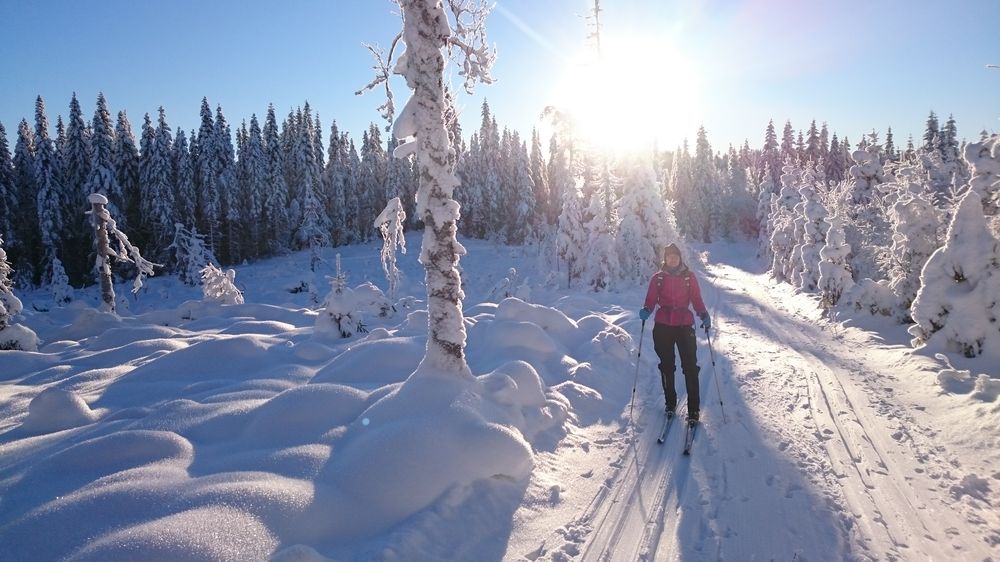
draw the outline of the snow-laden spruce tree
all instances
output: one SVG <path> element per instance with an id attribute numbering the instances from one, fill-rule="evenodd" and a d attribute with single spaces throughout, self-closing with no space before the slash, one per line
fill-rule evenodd
<path id="1" fill-rule="evenodd" d="M 758 235 L 758 247 L 757 256 L 765 263 L 772 263 L 773 259 L 770 244 L 770 238 L 772 231 L 770 216 L 772 206 L 778 197 L 768 163 L 766 161 L 763 168 L 760 172 L 760 177 L 758 189 L 758 203 L 756 216 L 759 224 Z"/>
<path id="2" fill-rule="evenodd" d="M 878 254 L 888 246 L 888 225 L 886 219 L 886 211 L 882 206 L 877 187 L 885 181 L 884 171 L 878 153 L 882 148 L 877 145 L 872 145 L 869 150 L 858 150 L 853 153 L 854 164 L 849 170 L 850 180 L 845 193 L 844 208 L 848 214 L 845 229 L 848 243 L 852 245 L 851 267 L 857 279 L 866 278 L 877 279 L 881 277 L 878 267 Z"/>
<path id="3" fill-rule="evenodd" d="M 821 259 L 820 252 L 825 243 L 825 238 L 829 225 L 826 219 L 828 213 L 820 198 L 817 188 L 817 183 L 814 178 L 804 177 L 799 192 L 802 199 L 802 219 L 803 237 L 801 243 L 798 247 L 797 257 L 801 264 L 796 284 L 801 289 L 811 292 L 817 290 L 820 273 L 819 266 Z"/>
<path id="4" fill-rule="evenodd" d="M 817 283 L 817 288 L 821 295 L 821 306 L 828 310 L 837 305 L 845 291 L 849 290 L 854 284 L 847 259 L 850 252 L 850 247 L 846 242 L 842 217 L 835 215 L 827 220 L 828 227 L 825 236 L 825 244 L 820 251 L 819 276 Z"/>
<path id="5" fill-rule="evenodd" d="M 574 280 L 580 277 L 584 265 L 586 235 L 583 224 L 584 210 L 582 206 L 582 199 L 579 188 L 575 185 L 569 185 L 562 188 L 562 210 L 559 216 L 555 243 L 557 252 L 561 260 L 566 264 L 567 278 L 567 288 L 571 286 Z"/>
<path id="6" fill-rule="evenodd" d="M 224 271 L 209 262 L 201 271 L 203 298 L 206 302 L 213 302 L 226 305 L 243 304 L 244 300 L 243 294 L 235 284 L 235 270 L 231 269 Z"/>
<path id="7" fill-rule="evenodd" d="M 37 351 L 38 341 L 37 335 L 30 329 L 22 325 L 14 324 L 13 319 L 21 313 L 23 306 L 20 300 L 13 293 L 13 282 L 11 278 L 12 270 L 7 258 L 2 235 L 0 235 L 0 351 L 9 350 Z"/>
<path id="8" fill-rule="evenodd" d="M 978 143 L 965 144 L 964 157 L 972 172 L 969 184 L 970 188 L 978 193 L 983 203 L 983 209 L 994 237 L 1000 237 L 1000 135 L 994 135 L 988 139 Z"/>
<path id="9" fill-rule="evenodd" d="M 620 276 L 620 263 L 612 227 L 608 220 L 606 194 L 601 191 L 596 191 L 591 199 L 587 214 L 589 220 L 583 225 L 587 238 L 585 245 L 586 251 L 584 255 L 583 279 L 592 290 L 599 291 L 612 287 Z"/>
<path id="10" fill-rule="evenodd" d="M 889 285 L 898 298 L 900 306 L 899 320 L 909 322 L 909 311 L 920 285 L 920 274 L 929 256 L 939 247 L 940 213 L 934 206 L 929 193 L 924 187 L 921 170 L 913 163 L 898 168 L 895 181 L 901 194 L 889 210 L 889 219 L 892 226 L 892 233 L 888 272 Z"/>
<path id="11" fill-rule="evenodd" d="M 794 237 L 795 223 L 795 207 L 801 201 L 798 189 L 801 176 L 798 168 L 791 159 L 787 159 L 782 169 L 781 186 L 777 199 L 773 200 L 770 218 L 771 229 L 770 248 L 772 257 L 771 268 L 771 274 L 778 282 L 792 282 L 791 278 L 787 274 L 791 265 L 793 250 L 797 242 Z"/>
<path id="12" fill-rule="evenodd" d="M 913 346 L 927 345 L 962 353 L 968 357 L 979 356 L 985 349 L 1000 350 L 1000 243 L 988 229 L 979 193 L 970 189 L 961 201 L 949 226 L 945 244 L 934 252 L 927 261 L 921 273 L 921 286 L 911 306 L 911 315 L 916 324 L 909 328 Z"/>
<path id="13" fill-rule="evenodd" d="M 191 287 L 198 283 L 206 266 L 218 262 L 212 251 L 207 246 L 203 235 L 197 232 L 197 228 L 193 226 L 190 230 L 180 223 L 175 223 L 175 234 L 174 239 L 168 249 L 173 252 L 174 257 L 172 270 L 177 272 L 180 280 Z M 189 220 L 195 220 L 192 215 Z"/>
<path id="14" fill-rule="evenodd" d="M 374 226 L 379 229 L 383 239 L 383 244 L 381 252 L 381 263 L 388 283 L 389 297 L 394 299 L 400 282 L 401 273 L 396 264 L 396 249 L 399 248 L 405 255 L 406 251 L 405 239 L 403 229 L 405 223 L 406 215 L 400 197 L 394 197 L 388 201 L 386 206 L 375 220 Z"/>
<path id="15" fill-rule="evenodd" d="M 458 181 L 455 174 L 456 154 L 451 144 L 445 119 L 446 101 L 444 82 L 445 52 L 459 53 L 466 90 L 471 90 L 476 82 L 490 83 L 494 80 L 489 73 L 495 54 L 486 44 L 485 27 L 486 8 L 465 0 L 398 0 L 403 21 L 401 38 L 406 48 L 395 63 L 394 72 L 403 76 L 412 94 L 393 126 L 393 136 L 405 142 L 393 151 L 396 158 L 415 153 L 419 178 L 416 213 L 426 226 L 419 260 L 425 267 L 428 296 L 428 336 L 426 353 L 416 373 L 442 373 L 471 378 L 471 372 L 465 357 L 466 333 L 462 311 L 463 291 L 458 263 L 465 250 L 456 238 L 459 207 L 452 196 Z M 388 68 L 383 66 L 383 71 L 369 86 L 388 85 Z M 386 116 L 392 118 L 393 106 L 391 96 L 384 107 Z M 454 20 L 454 28 L 449 20 L 449 11 Z"/>
<path id="16" fill-rule="evenodd" d="M 672 205 L 660 198 L 660 189 L 652 163 L 648 158 L 639 158 L 630 165 L 623 186 L 623 196 L 620 202 L 618 212 L 619 219 L 617 244 L 623 279 L 634 282 L 643 283 L 660 268 L 661 250 L 670 243 L 681 245 Z"/>
<path id="17" fill-rule="evenodd" d="M 54 258 L 52 264 L 52 272 L 49 290 L 55 305 L 60 307 L 66 305 L 74 300 L 74 290 L 70 284 L 69 277 L 60 259 Z"/>
<path id="18" fill-rule="evenodd" d="M 159 265 L 146 260 L 129 240 L 127 236 L 117 228 L 116 223 L 106 208 L 108 201 L 104 195 L 94 193 L 87 198 L 93 209 L 87 212 L 91 217 L 96 239 L 97 255 L 95 267 L 99 274 L 102 293 L 102 309 L 107 312 L 115 313 L 115 296 L 111 273 L 111 259 L 134 264 L 138 272 L 131 292 L 136 293 L 142 288 L 145 277 L 154 275 L 154 267 Z M 112 240 L 116 241 L 117 248 L 112 247 Z"/>

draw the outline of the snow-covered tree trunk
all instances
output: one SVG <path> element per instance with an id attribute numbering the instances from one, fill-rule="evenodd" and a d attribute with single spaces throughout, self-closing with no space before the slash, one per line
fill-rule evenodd
<path id="1" fill-rule="evenodd" d="M 419 180 L 416 213 L 425 223 L 424 237 L 419 261 L 425 266 L 428 294 L 429 329 L 426 354 L 416 372 L 434 372 L 472 377 L 465 356 L 466 333 L 462 311 L 463 294 L 458 263 L 465 250 L 456 237 L 459 207 L 452 196 L 458 182 L 455 172 L 455 153 L 451 146 L 445 120 L 444 49 L 452 44 L 452 30 L 441 0 L 399 0 L 403 18 L 403 40 L 407 48 L 397 61 L 395 72 L 403 75 L 413 94 L 402 111 L 393 131 L 397 138 L 412 139 L 395 150 L 395 156 L 401 157 L 411 152 L 415 142 Z M 465 51 L 467 57 L 463 70 L 468 84 L 478 78 L 489 82 L 488 69 L 490 58 L 478 59 L 469 52 L 471 45 L 464 43 L 456 46 Z M 483 41 L 482 21 L 476 21 L 470 36 L 458 38 Z M 449 6 L 458 20 L 461 16 L 462 8 L 449 0 Z"/>
<path id="2" fill-rule="evenodd" d="M 115 298 L 110 265 L 110 244 L 107 218 L 108 214 L 106 210 L 107 198 L 99 194 L 93 194 L 89 196 L 89 201 L 92 206 L 92 222 L 95 233 L 97 249 L 97 261 L 96 266 L 99 276 L 103 304 L 102 309 L 109 312 L 115 313 Z"/>

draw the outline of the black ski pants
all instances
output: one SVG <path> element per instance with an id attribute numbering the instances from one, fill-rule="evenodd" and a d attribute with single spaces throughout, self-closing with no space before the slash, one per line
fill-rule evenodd
<path id="1" fill-rule="evenodd" d="M 671 411 L 675 410 L 677 402 L 677 395 L 675 387 L 675 345 L 680 358 L 687 392 L 688 410 L 688 417 L 697 418 L 700 410 L 700 399 L 698 374 L 700 370 L 697 361 L 696 338 L 694 326 L 669 326 L 664 324 L 656 323 L 653 329 L 653 336 L 654 348 L 660 360 L 659 367 L 664 394 L 666 407 Z"/>

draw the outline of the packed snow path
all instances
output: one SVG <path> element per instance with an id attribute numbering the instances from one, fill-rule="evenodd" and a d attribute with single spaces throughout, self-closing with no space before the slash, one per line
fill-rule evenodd
<path id="1" fill-rule="evenodd" d="M 736 255 L 710 257 L 702 287 L 717 328 L 714 334 L 715 360 L 728 423 L 723 422 L 708 346 L 702 337 L 699 350 L 703 421 L 690 458 L 681 455 L 685 430 L 680 420 L 674 423 L 662 445 L 655 442 L 664 417 L 654 352 L 647 332 L 642 358 L 635 426 L 612 435 L 618 454 L 586 508 L 523 558 L 534 560 L 909 560 L 992 559 L 1000 542 L 1000 518 L 991 506 L 990 466 L 965 467 L 932 428 L 934 420 L 895 391 L 898 373 L 913 377 L 926 359 L 909 354 L 907 347 L 883 345 L 868 332 L 840 327 L 822 320 L 811 299 L 769 281 L 766 274 L 752 273 L 752 260 Z M 680 404 L 684 405 L 683 382 L 679 375 Z"/>

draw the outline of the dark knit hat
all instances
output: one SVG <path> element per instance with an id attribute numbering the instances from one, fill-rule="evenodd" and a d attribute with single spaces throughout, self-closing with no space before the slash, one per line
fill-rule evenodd
<path id="1" fill-rule="evenodd" d="M 681 256 L 681 252 L 676 244 L 671 243 L 665 247 L 664 252 L 664 259 L 667 255 L 674 254 Z"/>

